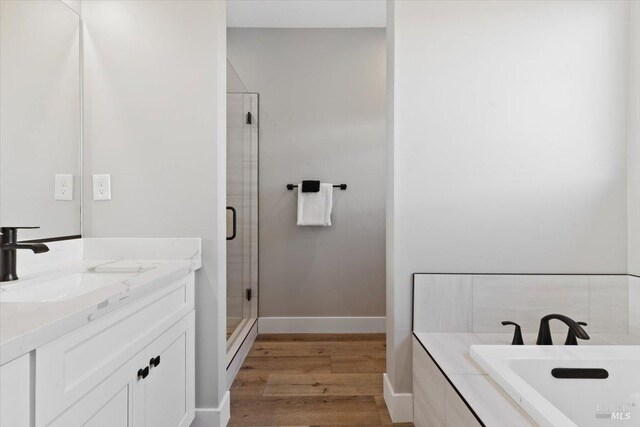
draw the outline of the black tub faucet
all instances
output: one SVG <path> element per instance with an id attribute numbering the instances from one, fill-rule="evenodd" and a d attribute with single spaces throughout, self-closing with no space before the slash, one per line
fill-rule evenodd
<path id="1" fill-rule="evenodd" d="M 569 328 L 565 343 L 565 345 L 578 345 L 577 341 L 576 336 L 573 331 Z M 577 321 L 578 325 L 583 326 L 587 326 L 586 322 Z"/>
<path id="2" fill-rule="evenodd" d="M 537 340 L 538 345 L 553 345 L 549 322 L 550 320 L 554 319 L 559 320 L 566 324 L 577 339 L 589 340 L 590 338 L 586 331 L 582 327 L 579 323 L 566 316 L 558 314 L 550 314 L 543 317 L 540 322 L 540 327 Z"/>
<path id="3" fill-rule="evenodd" d="M 517 323 L 510 321 L 504 321 L 500 323 L 504 326 L 511 325 L 515 326 L 514 335 L 512 341 L 512 345 L 524 345 L 524 343 L 521 328 Z"/>
<path id="4" fill-rule="evenodd" d="M 17 260 L 17 255 L 16 251 L 20 249 L 25 249 L 32 250 L 35 254 L 47 252 L 49 249 L 45 244 L 30 242 L 17 242 L 17 229 L 36 229 L 40 227 L 1 227 L 0 250 L 1 254 L 0 259 L 0 282 L 14 281 L 18 279 L 16 266 Z"/>

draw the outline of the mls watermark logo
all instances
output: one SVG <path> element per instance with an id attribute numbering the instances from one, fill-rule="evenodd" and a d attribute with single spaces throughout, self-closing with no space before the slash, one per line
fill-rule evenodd
<path id="1" fill-rule="evenodd" d="M 632 419 L 632 409 L 636 406 L 635 403 L 600 403 L 596 405 L 596 411 L 595 418 L 600 419 L 608 419 L 616 421 L 627 421 Z"/>

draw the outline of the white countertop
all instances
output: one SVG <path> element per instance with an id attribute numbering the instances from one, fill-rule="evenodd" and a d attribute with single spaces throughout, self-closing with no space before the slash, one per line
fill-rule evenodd
<path id="1" fill-rule="evenodd" d="M 198 267 L 191 261 L 156 261 L 138 261 L 141 266 L 154 268 L 136 273 L 129 279 L 115 282 L 79 296 L 61 301 L 45 302 L 0 302 L 0 364 L 3 364 L 48 342 L 74 329 L 84 325 L 134 300 L 150 293 L 194 271 Z M 110 263 L 115 261 L 83 261 L 67 265 L 64 269 L 51 273 L 39 275 L 2 286 L 0 291 L 9 291 L 17 286 L 31 286 L 41 282 L 69 276 L 78 272 Z"/>
<path id="2" fill-rule="evenodd" d="M 427 351 L 431 357 L 487 427 L 505 427 L 538 426 L 489 376 L 486 372 L 475 363 L 469 353 L 471 345 L 484 344 L 509 345 L 513 335 L 509 333 L 434 333 L 414 332 L 414 336 Z M 579 345 L 640 345 L 640 335 L 634 334 L 591 334 L 591 340 L 579 342 Z M 533 334 L 524 334 L 525 343 L 534 343 L 536 338 Z M 562 342 L 563 337 L 554 337 L 555 342 Z"/>
<path id="3" fill-rule="evenodd" d="M 98 271 L 102 268 L 112 268 L 112 272 L 117 272 L 119 265 L 126 265 L 127 274 L 118 274 L 119 279 L 88 292 L 61 301 L 33 302 L 0 302 L 0 365 L 28 352 L 131 302 L 190 274 L 201 266 L 199 239 L 92 239 L 90 244 L 109 247 L 108 255 L 122 254 L 124 249 L 139 246 L 138 253 L 134 255 L 148 254 L 149 259 L 78 260 L 55 266 L 44 272 L 34 268 L 32 273 L 22 275 L 19 281 L 4 283 L 0 287 L 0 293 L 8 293 L 18 289 L 72 276 L 82 272 Z M 180 248 L 185 255 L 176 254 L 176 247 Z M 166 259 L 175 255 L 176 260 Z M 152 254 L 149 247 L 158 252 Z"/>

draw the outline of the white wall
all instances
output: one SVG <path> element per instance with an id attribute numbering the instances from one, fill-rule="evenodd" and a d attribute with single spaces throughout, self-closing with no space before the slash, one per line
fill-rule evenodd
<path id="1" fill-rule="evenodd" d="M 377 28 L 359 29 L 246 29 L 234 28 L 228 30 L 228 58 L 249 91 L 258 92 L 260 116 L 259 201 L 260 317 L 381 317 L 385 315 L 385 108 L 385 30 Z M 347 191 L 335 190 L 331 227 L 296 227 L 297 193 L 286 190 L 286 184 L 315 178 L 336 184 L 347 183 Z"/>
<path id="2" fill-rule="evenodd" d="M 388 362 L 389 375 L 396 392 L 411 392 L 410 329 L 412 272 L 483 273 L 627 273 L 626 87 L 628 43 L 627 4 L 612 2 L 432 2 L 396 1 L 394 13 L 393 146 L 394 178 L 391 209 L 393 274 L 388 284 L 393 295 L 388 331 L 391 350 Z"/>
<path id="3" fill-rule="evenodd" d="M 632 2 L 631 17 L 632 30 L 630 36 L 631 43 L 630 74 L 629 106 L 628 135 L 628 164 L 629 170 L 628 193 L 629 239 L 629 273 L 640 276 L 640 2 Z"/>
<path id="4" fill-rule="evenodd" d="M 215 1 L 85 1 L 82 9 L 84 22 L 85 178 L 89 184 L 93 173 L 111 173 L 112 201 L 92 201 L 91 184 L 85 192 L 85 234 L 89 237 L 202 237 L 202 266 L 196 277 L 196 407 L 218 408 L 226 390 L 225 301 L 225 209 L 226 67 L 226 3 Z"/>
<path id="5" fill-rule="evenodd" d="M 230 62 L 227 59 L 227 92 L 232 93 L 243 93 L 248 92 L 248 90 L 240 78 Z"/>
<path id="6" fill-rule="evenodd" d="M 395 267 L 395 228 L 394 224 L 395 212 L 395 145 L 394 141 L 395 129 L 395 84 L 395 6 L 393 1 L 389 0 L 387 4 L 387 17 L 386 40 L 387 55 L 386 70 L 386 101 L 387 127 L 386 131 L 387 137 L 386 204 L 385 240 L 386 246 L 386 258 L 385 262 L 386 272 L 386 346 L 387 374 L 390 378 L 385 378 L 385 385 L 394 377 L 395 365 L 397 363 L 395 339 L 395 320 L 396 304 L 394 283 Z M 395 408 L 387 402 L 393 420 L 398 421 L 397 416 L 392 413 Z M 411 350 L 404 350 L 404 356 L 412 360 Z M 411 418 L 407 414 L 407 420 Z"/>
<path id="7" fill-rule="evenodd" d="M 308 0 L 300 1 L 278 0 L 231 0 L 228 5 L 228 26 L 243 28 L 385 28 L 385 12 L 386 4 L 385 0 Z"/>
<path id="8" fill-rule="evenodd" d="M 75 12 L 79 15 L 81 15 L 81 0 L 62 0 L 63 4 L 64 3 Z"/>

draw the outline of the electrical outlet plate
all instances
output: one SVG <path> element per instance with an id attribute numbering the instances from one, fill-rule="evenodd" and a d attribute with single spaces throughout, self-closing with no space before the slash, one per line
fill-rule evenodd
<path id="1" fill-rule="evenodd" d="M 68 201 L 73 200 L 73 174 L 55 174 L 55 185 L 54 196 L 55 200 Z"/>
<path id="2" fill-rule="evenodd" d="M 111 200 L 110 174 L 93 174 L 93 200 Z"/>

